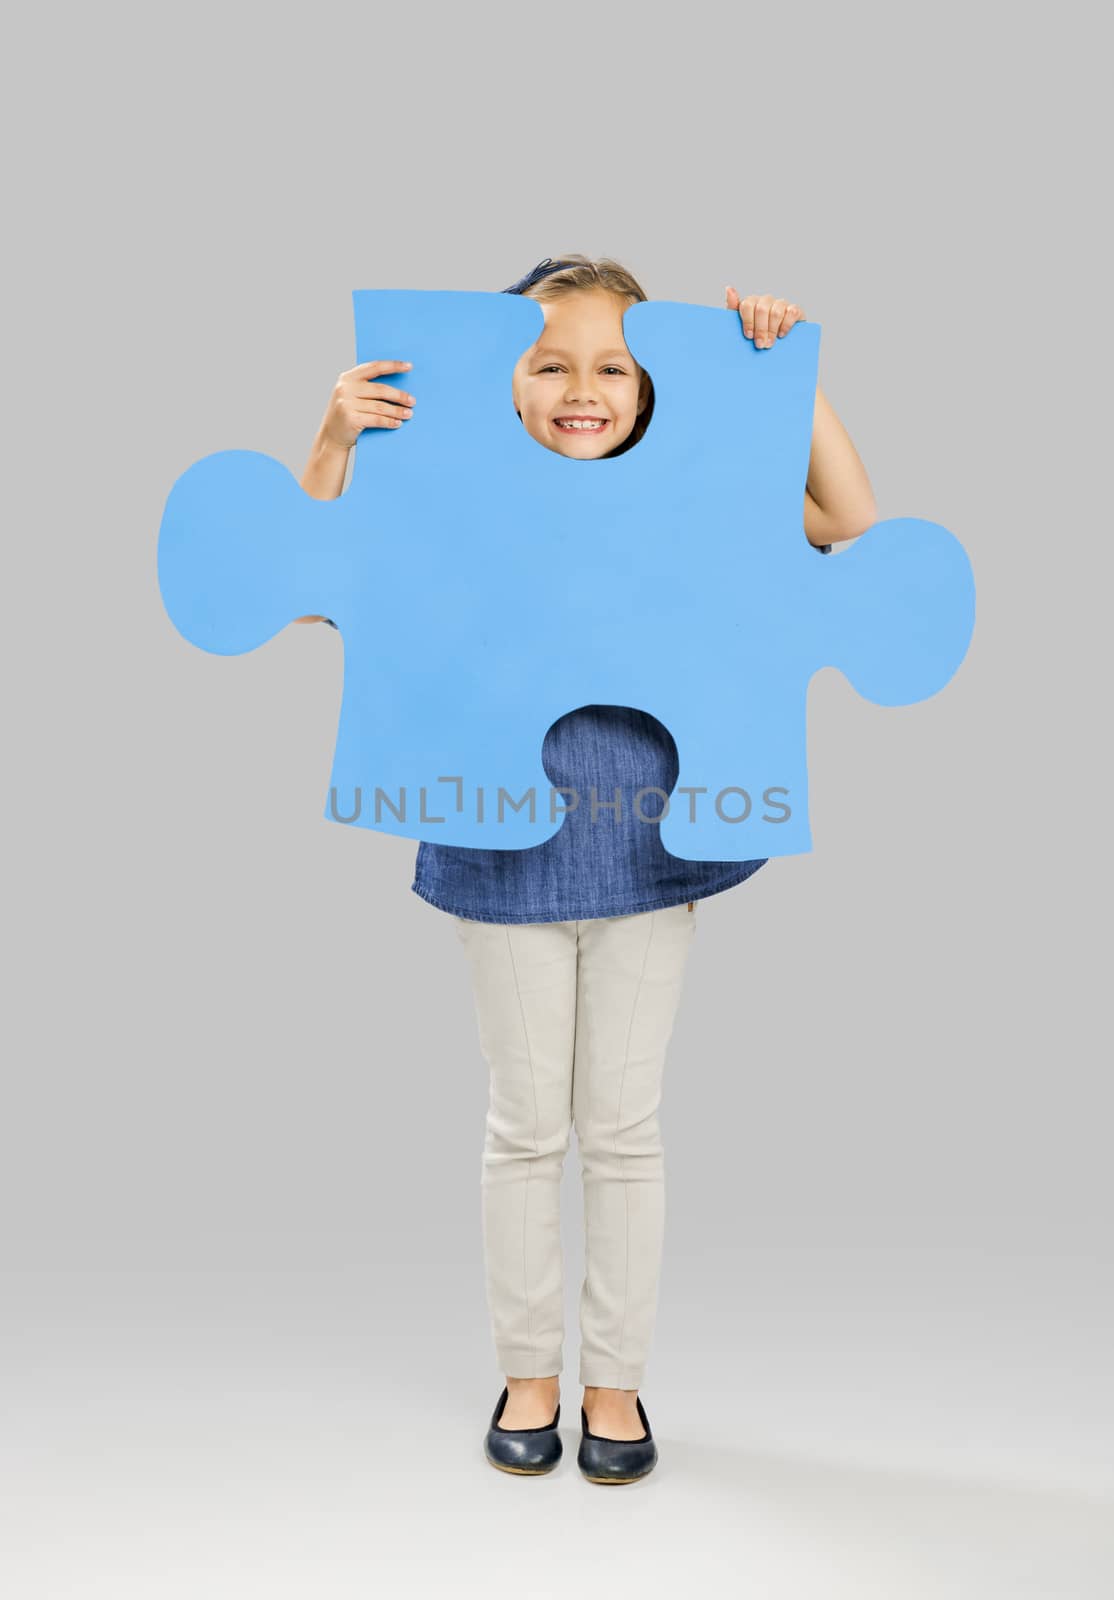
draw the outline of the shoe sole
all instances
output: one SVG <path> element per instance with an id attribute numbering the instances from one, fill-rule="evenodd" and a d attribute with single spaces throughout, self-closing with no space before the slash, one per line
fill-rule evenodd
<path id="1" fill-rule="evenodd" d="M 623 1478 L 611 1477 L 595 1477 L 582 1471 L 582 1476 L 589 1482 L 599 1484 L 629 1484 L 638 1482 L 649 1475 L 649 1473 L 639 1474 L 632 1477 Z"/>
<path id="2" fill-rule="evenodd" d="M 515 1475 L 538 1476 L 548 1475 L 561 1463 L 555 1462 L 552 1466 L 535 1469 L 521 1468 L 501 1464 L 485 1454 L 485 1458 L 491 1466 L 503 1472 Z"/>

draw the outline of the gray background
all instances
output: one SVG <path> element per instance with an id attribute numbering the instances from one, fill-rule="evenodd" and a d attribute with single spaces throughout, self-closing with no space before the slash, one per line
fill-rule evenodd
<path id="1" fill-rule="evenodd" d="M 1080 6 L 1046 16 L 956 9 L 640 13 L 604 8 L 342 6 L 295 15 L 228 4 L 215 8 L 58 8 L 16 25 L 5 70 L 9 290 L 6 295 L 9 994 L 3 1091 L 3 1581 L 20 1598 L 191 1596 L 607 1592 L 623 1572 L 650 1594 L 696 1585 L 775 1596 L 1099 1596 L 1112 1590 L 1112 1342 L 1104 785 L 1099 750 L 1109 531 L 1099 423 L 1108 388 L 1106 283 L 1097 225 L 1100 57 Z M 881 516 L 926 516 L 963 539 L 979 582 L 977 635 L 954 682 L 920 707 L 874 708 L 827 668 L 809 690 L 813 849 L 704 904 L 666 1079 L 667 1247 L 655 1354 L 642 1391 L 663 1455 L 646 1485 L 603 1498 L 575 1472 L 581 1212 L 575 1143 L 566 1168 L 565 1465 L 534 1485 L 490 1471 L 479 1446 L 499 1389 L 483 1295 L 478 1179 L 487 1088 L 465 967 L 449 919 L 408 892 L 416 845 L 322 819 L 342 685 L 342 644 L 332 629 L 297 626 L 235 661 L 201 654 L 178 636 L 161 609 L 154 560 L 161 509 L 174 478 L 206 453 L 235 446 L 269 452 L 300 475 L 335 375 L 353 364 L 353 287 L 500 289 L 544 255 L 576 249 L 623 259 L 654 297 L 723 305 L 723 284 L 795 298 L 822 328 L 820 381 L 869 467 Z"/>

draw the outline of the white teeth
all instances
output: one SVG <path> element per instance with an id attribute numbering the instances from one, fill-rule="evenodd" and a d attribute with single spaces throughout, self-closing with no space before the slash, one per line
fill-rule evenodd
<path id="1" fill-rule="evenodd" d="M 580 431 L 598 431 L 606 424 L 606 419 L 580 420 L 558 419 L 556 425 L 562 428 Z"/>

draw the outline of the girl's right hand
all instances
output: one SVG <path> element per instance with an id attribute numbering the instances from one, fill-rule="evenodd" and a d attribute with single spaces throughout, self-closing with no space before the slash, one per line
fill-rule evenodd
<path id="1" fill-rule="evenodd" d="M 349 450 L 364 429 L 370 427 L 398 427 L 413 414 L 414 397 L 406 391 L 376 380 L 384 373 L 405 371 L 412 365 L 409 361 L 373 360 L 358 365 L 340 375 L 330 398 L 320 431 L 321 437 L 339 449 Z"/>

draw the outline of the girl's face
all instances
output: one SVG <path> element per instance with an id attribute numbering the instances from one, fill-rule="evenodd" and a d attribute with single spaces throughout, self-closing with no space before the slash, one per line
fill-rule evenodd
<path id="1" fill-rule="evenodd" d="M 649 379 L 626 349 L 622 321 L 627 299 L 606 289 L 578 290 L 550 302 L 540 302 L 546 323 L 537 343 L 524 353 L 515 366 L 512 387 L 515 407 L 530 435 L 546 448 L 576 459 L 602 458 L 626 440 L 649 399 Z"/>

